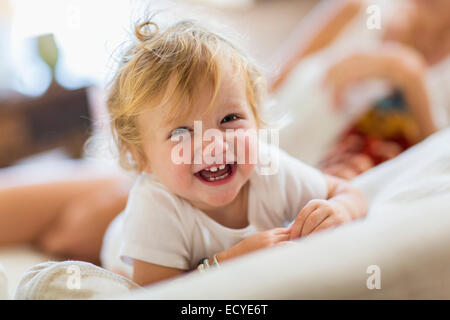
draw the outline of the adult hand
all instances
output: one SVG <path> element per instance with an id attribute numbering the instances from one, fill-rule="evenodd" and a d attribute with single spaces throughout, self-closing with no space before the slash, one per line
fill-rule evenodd
<path id="1" fill-rule="evenodd" d="M 378 79 L 383 79 L 388 81 L 394 86 L 401 90 L 406 87 L 409 81 L 418 77 L 423 77 L 426 69 L 426 62 L 422 55 L 415 50 L 409 47 L 400 44 L 388 43 L 375 51 L 354 53 L 339 61 L 330 67 L 325 78 L 325 83 L 332 88 L 334 103 L 337 108 L 342 108 L 343 99 L 352 86 L 365 80 Z"/>

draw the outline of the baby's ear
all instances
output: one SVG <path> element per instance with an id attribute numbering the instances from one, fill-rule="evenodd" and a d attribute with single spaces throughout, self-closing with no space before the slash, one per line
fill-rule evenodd
<path id="1" fill-rule="evenodd" d="M 129 146 L 127 148 L 136 164 L 138 165 L 139 171 L 144 171 L 149 174 L 151 174 L 150 162 L 147 160 L 143 151 L 141 152 L 134 147 Z"/>

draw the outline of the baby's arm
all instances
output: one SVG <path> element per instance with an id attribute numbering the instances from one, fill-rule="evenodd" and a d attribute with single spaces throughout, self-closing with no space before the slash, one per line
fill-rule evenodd
<path id="1" fill-rule="evenodd" d="M 286 243 L 289 239 L 290 228 L 274 228 L 251 236 L 241 241 L 232 247 L 216 254 L 217 261 L 220 263 L 258 250 L 275 246 Z M 159 281 L 166 280 L 184 274 L 192 270 L 183 270 L 154 264 L 135 259 L 134 258 L 133 269 L 133 281 L 142 286 L 149 285 Z M 214 264 L 212 257 L 210 260 L 210 265 Z"/>
<path id="2" fill-rule="evenodd" d="M 417 21 L 417 16 L 418 12 L 415 4 L 411 2 L 403 2 L 396 10 L 403 12 L 401 15 L 396 15 L 391 19 L 388 22 L 385 29 L 382 40 L 390 42 L 397 42 L 414 47 L 414 32 L 416 27 Z"/>
<path id="3" fill-rule="evenodd" d="M 133 281 L 142 286 L 149 285 L 159 281 L 166 280 L 170 278 L 184 274 L 187 270 L 183 270 L 154 264 L 146 262 L 137 259 L 133 259 Z"/>
<path id="4" fill-rule="evenodd" d="M 289 239 L 290 228 L 285 228 L 281 227 L 279 228 L 275 228 L 264 231 L 251 236 L 241 241 L 232 247 L 227 250 L 223 251 L 216 255 L 219 262 L 221 262 L 235 258 L 249 253 L 255 251 L 262 249 L 273 247 L 281 244 L 285 244 Z"/>
<path id="5" fill-rule="evenodd" d="M 300 211 L 291 228 L 290 236 L 290 240 L 315 232 L 339 225 L 365 216 L 367 212 L 367 207 L 366 202 L 362 194 L 350 184 L 344 180 L 331 176 L 325 175 L 328 191 L 327 200 L 323 200 L 315 199 L 308 202 L 304 208 Z"/>
<path id="6" fill-rule="evenodd" d="M 347 25 L 359 12 L 362 4 L 361 0 L 337 1 L 326 1 L 324 0 L 307 16 L 293 32 L 289 39 L 280 51 L 277 58 L 280 62 L 280 68 L 279 72 L 269 79 L 269 86 L 271 91 L 275 91 L 287 77 L 291 70 L 304 58 L 330 45 Z"/>

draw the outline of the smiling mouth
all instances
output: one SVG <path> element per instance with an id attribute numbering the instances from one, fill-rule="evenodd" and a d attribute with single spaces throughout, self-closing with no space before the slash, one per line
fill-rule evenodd
<path id="1" fill-rule="evenodd" d="M 209 167 L 209 168 L 202 170 L 194 174 L 198 178 L 203 182 L 214 185 L 222 184 L 228 182 L 234 174 L 236 170 L 236 163 L 227 164 Z"/>

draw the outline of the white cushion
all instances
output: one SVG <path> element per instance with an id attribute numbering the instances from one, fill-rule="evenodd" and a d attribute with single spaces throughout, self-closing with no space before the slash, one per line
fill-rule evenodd
<path id="1" fill-rule="evenodd" d="M 5 271 L 1 264 L 0 265 L 0 300 L 3 300 L 8 299 L 8 283 Z"/>
<path id="2" fill-rule="evenodd" d="M 50 262 L 39 264 L 31 268 L 22 278 L 16 290 L 14 299 L 29 299 L 33 300 L 52 299 L 97 299 L 101 296 L 105 297 L 128 293 L 132 289 L 140 287 L 128 279 L 89 263 L 78 261 Z"/>

